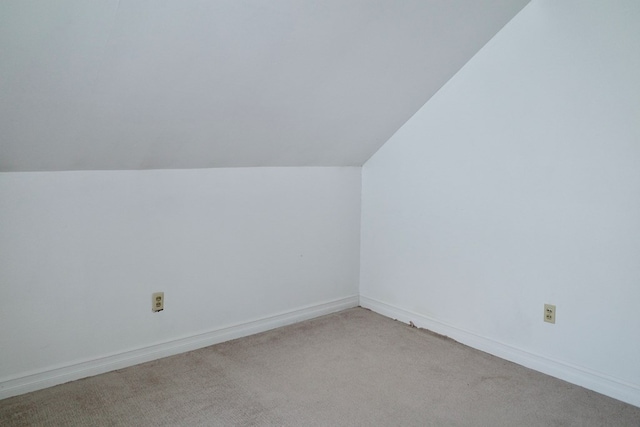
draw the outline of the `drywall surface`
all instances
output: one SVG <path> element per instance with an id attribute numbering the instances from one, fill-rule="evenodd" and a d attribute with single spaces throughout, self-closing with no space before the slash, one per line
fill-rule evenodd
<path id="1" fill-rule="evenodd" d="M 0 8 L 0 171 L 163 169 L 252 166 L 360 166 L 465 63 L 525 5 L 529 0 L 349 0 L 208 1 L 196 0 L 165 1 L 133 0 L 65 0 L 62 4 L 48 0 L 2 0 Z"/>
<path id="2" fill-rule="evenodd" d="M 360 168 L 242 168 L 236 169 L 12 173 L 0 174 L 0 371 L 0 381 L 88 361 L 324 303 L 358 295 Z M 165 310 L 156 314 L 151 312 L 151 293 L 162 290 L 165 295 Z"/>
<path id="3" fill-rule="evenodd" d="M 640 3 L 634 0 L 610 2 L 575 0 L 559 1 L 543 0 L 530 3 L 363 166 L 361 261 L 361 300 L 423 319 L 435 329 L 484 342 L 488 352 L 499 347 L 519 354 L 517 361 L 530 356 L 562 377 L 564 367 L 584 377 L 572 380 L 640 405 L 640 123 Z M 543 304 L 557 305 L 556 325 L 543 323 Z"/>

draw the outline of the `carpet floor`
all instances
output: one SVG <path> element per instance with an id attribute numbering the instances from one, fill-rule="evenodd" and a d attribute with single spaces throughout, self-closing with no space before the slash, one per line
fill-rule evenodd
<path id="1" fill-rule="evenodd" d="M 0 425 L 5 426 L 640 426 L 640 408 L 633 406 L 486 354 L 445 338 L 384 317 L 361 308 L 356 308 L 259 334 L 0 401 Z"/>

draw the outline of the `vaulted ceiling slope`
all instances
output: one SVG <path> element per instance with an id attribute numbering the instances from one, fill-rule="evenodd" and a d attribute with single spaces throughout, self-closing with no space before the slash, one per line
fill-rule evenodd
<path id="1" fill-rule="evenodd" d="M 262 166 L 361 166 L 371 155 L 529 1 L 523 0 L 94 0 L 3 0 L 0 4 L 0 171 L 184 168 Z"/>

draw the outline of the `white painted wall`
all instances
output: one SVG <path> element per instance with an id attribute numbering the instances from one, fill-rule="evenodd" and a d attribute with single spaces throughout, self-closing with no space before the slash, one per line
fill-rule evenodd
<path id="1" fill-rule="evenodd" d="M 450 335 L 459 340 L 640 406 L 640 30 L 640 1 L 534 0 L 521 12 L 371 158 L 363 168 L 361 260 L 361 303 Z M 543 322 L 543 303 L 557 304 L 557 325 Z"/>
<path id="2" fill-rule="evenodd" d="M 65 0 L 63 4 L 49 0 L 1 0 L 0 11 L 0 171 L 168 169 L 251 166 L 360 166 L 529 0 L 436 0 L 402 1 L 378 0 L 179 1 L 119 0 Z"/>
<path id="3" fill-rule="evenodd" d="M 174 340 L 351 297 L 357 305 L 359 264 L 360 168 L 243 168 L 235 169 L 13 173 L 0 173 L 0 385 L 25 376 Z M 165 311 L 155 314 L 151 312 L 151 292 L 165 291 Z M 46 385 L 53 383 L 44 377 L 35 379 Z M 26 391 L 21 382 L 17 391 Z"/>

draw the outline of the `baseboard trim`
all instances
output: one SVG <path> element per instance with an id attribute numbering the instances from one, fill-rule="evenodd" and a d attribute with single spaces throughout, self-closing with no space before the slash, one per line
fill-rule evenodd
<path id="1" fill-rule="evenodd" d="M 168 341 L 153 345 L 67 365 L 24 375 L 0 382 L 0 399 L 6 398 L 119 369 L 205 347 L 238 338 L 254 334 L 358 306 L 360 301 L 357 295 L 327 302 L 307 306 L 270 316 L 212 330 L 207 332 Z"/>
<path id="2" fill-rule="evenodd" d="M 633 405 L 640 407 L 640 386 L 628 383 L 601 373 L 536 354 L 508 345 L 420 314 L 409 311 L 378 300 L 360 295 L 360 305 L 382 315 L 407 323 L 411 321 L 417 326 L 449 337 L 461 343 L 501 358 L 597 392 Z"/>

